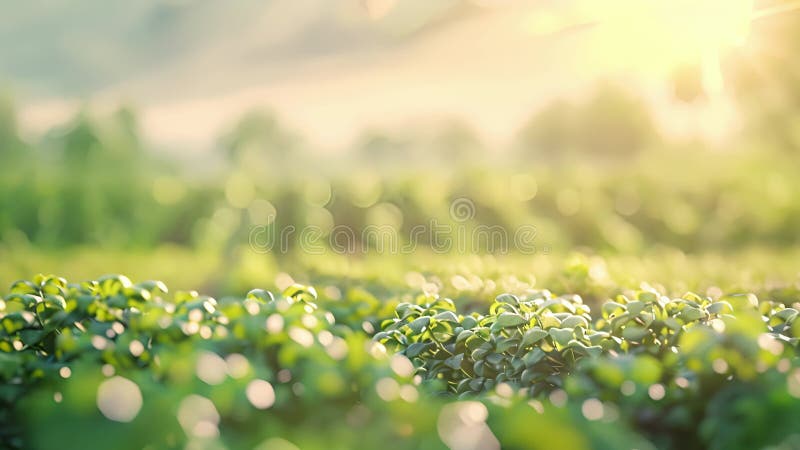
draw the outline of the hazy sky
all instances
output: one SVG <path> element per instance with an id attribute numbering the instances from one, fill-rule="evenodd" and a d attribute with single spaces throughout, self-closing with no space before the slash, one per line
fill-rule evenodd
<path id="1" fill-rule="evenodd" d="M 680 133 L 691 127 L 713 134 L 729 121 L 730 109 L 722 94 L 706 104 L 691 106 L 670 104 L 668 75 L 683 61 L 707 63 L 737 29 L 739 16 L 726 12 L 749 2 L 632 0 L 585 1 L 461 0 L 244 0 L 124 1 L 61 0 L 0 5 L 0 72 L 18 96 L 24 128 L 37 132 L 65 119 L 81 104 L 101 111 L 125 101 L 139 110 L 144 133 L 153 141 L 186 150 L 206 147 L 246 111 L 268 107 L 322 148 L 342 148 L 366 127 L 389 127 L 453 116 L 469 122 L 490 142 L 503 143 L 535 109 L 556 96 L 579 96 L 597 82 L 611 77 L 641 89 L 659 111 L 666 129 Z M 706 73 L 718 95 L 725 88 L 712 71 Z"/>

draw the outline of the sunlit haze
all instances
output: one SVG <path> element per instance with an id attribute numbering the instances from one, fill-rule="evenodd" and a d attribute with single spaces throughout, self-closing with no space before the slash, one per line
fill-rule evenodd
<path id="1" fill-rule="evenodd" d="M 490 143 L 505 144 L 532 112 L 556 96 L 580 97 L 597 82 L 611 79 L 638 87 L 655 107 L 663 130 L 680 135 L 697 133 L 712 138 L 724 137 L 736 123 L 736 115 L 725 92 L 725 76 L 720 67 L 720 58 L 734 47 L 747 46 L 753 7 L 750 0 L 610 1 L 390 1 L 329 2 L 291 0 L 251 6 L 252 16 L 229 14 L 230 26 L 211 30 L 220 34 L 211 46 L 202 45 L 202 34 L 186 32 L 167 60 L 111 76 L 90 92 L 59 80 L 60 66 L 42 67 L 50 76 L 32 81 L 19 73 L 10 75 L 11 86 L 19 86 L 22 122 L 26 130 L 36 132 L 66 120 L 80 105 L 99 110 L 114 108 L 121 103 L 133 105 L 140 113 L 143 130 L 150 140 L 180 150 L 207 148 L 244 113 L 255 108 L 270 108 L 323 150 L 336 150 L 350 143 L 363 129 L 423 123 L 433 117 L 456 117 L 470 122 Z M 705 100 L 687 105 L 670 98 L 674 72 L 687 64 L 700 64 Z M 85 50 L 63 54 L 59 58 L 81 58 L 68 69 L 95 71 L 93 52 L 130 50 L 136 43 L 114 36 L 103 47 L 95 43 Z M 75 36 L 77 46 L 87 38 L 78 28 L 88 25 L 76 15 L 61 26 Z M 200 22 L 209 19 L 197 13 L 189 19 Z"/>

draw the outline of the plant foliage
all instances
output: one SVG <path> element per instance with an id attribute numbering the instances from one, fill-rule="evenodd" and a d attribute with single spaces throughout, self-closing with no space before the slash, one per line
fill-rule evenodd
<path id="1" fill-rule="evenodd" d="M 134 283 L 120 274 L 80 283 L 42 275 L 14 283 L 0 305 L 0 440 L 10 448 L 372 448 L 392 439 L 393 448 L 748 448 L 797 445 L 796 423 L 800 416 L 800 369 L 797 362 L 798 306 L 758 299 L 753 294 L 704 297 L 691 293 L 673 299 L 652 289 L 622 293 L 593 311 L 580 297 L 533 290 L 522 296 L 501 294 L 484 310 L 472 310 L 447 298 L 425 295 L 404 303 L 384 303 L 359 290 L 336 300 L 321 298 L 312 286 L 292 285 L 280 295 L 256 288 L 242 298 L 212 298 L 193 291 L 172 293 L 159 281 Z"/>

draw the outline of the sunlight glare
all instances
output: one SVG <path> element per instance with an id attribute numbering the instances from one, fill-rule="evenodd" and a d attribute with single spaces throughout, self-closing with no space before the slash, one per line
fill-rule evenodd
<path id="1" fill-rule="evenodd" d="M 598 36 L 597 44 L 599 48 L 594 63 L 610 62 L 637 69 L 650 70 L 667 74 L 684 64 L 701 64 L 704 76 L 704 87 L 714 91 L 721 89 L 721 77 L 718 60 L 721 53 L 727 49 L 744 44 L 748 37 L 753 9 L 752 0 L 682 0 L 667 2 L 659 1 L 620 0 L 610 4 L 587 6 L 584 12 L 596 24 Z"/>

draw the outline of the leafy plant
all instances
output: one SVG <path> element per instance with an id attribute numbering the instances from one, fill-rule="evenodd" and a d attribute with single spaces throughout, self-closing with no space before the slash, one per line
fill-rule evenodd
<path id="1" fill-rule="evenodd" d="M 0 305 L 0 437 L 4 446 L 14 448 L 181 448 L 188 446 L 219 448 L 348 448 L 383 445 L 390 438 L 395 448 L 551 448 L 560 444 L 573 448 L 704 448 L 747 448 L 766 445 L 792 445 L 794 421 L 800 411 L 800 370 L 797 366 L 797 310 L 781 302 L 761 301 L 751 294 L 709 298 L 690 293 L 674 299 L 650 289 L 623 293 L 604 303 L 596 314 L 576 295 L 555 295 L 546 290 L 499 296 L 483 311 L 461 312 L 455 300 L 428 294 L 394 305 L 393 318 L 386 305 L 362 291 L 351 290 L 342 298 L 321 297 L 312 286 L 292 285 L 279 295 L 257 288 L 242 298 L 214 298 L 191 291 L 171 293 L 161 281 L 132 282 L 126 276 L 114 275 L 79 283 L 42 275 L 14 283 Z M 782 420 L 766 420 L 774 413 Z"/>

